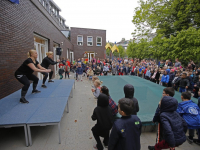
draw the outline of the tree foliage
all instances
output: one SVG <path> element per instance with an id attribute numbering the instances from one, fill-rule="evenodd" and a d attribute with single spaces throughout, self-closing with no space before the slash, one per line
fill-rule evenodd
<path id="1" fill-rule="evenodd" d="M 129 57 L 136 57 L 141 59 L 144 58 L 167 59 L 171 58 L 173 61 L 176 57 L 183 61 L 188 61 L 190 58 L 198 62 L 200 58 L 199 54 L 200 50 L 200 41 L 199 43 L 200 35 L 200 0 L 139 0 L 139 7 L 135 8 L 135 13 L 132 21 L 136 27 L 136 29 L 133 33 L 133 36 L 137 37 L 138 40 L 129 43 L 127 53 Z M 154 32 L 156 36 L 151 40 L 147 39 L 152 32 Z"/>
<path id="2" fill-rule="evenodd" d="M 200 29 L 196 30 L 198 29 L 192 27 L 186 30 L 180 30 L 182 31 L 176 33 L 176 36 L 171 35 L 169 38 L 164 37 L 162 34 L 158 34 L 153 40 L 148 42 L 146 38 L 146 40 L 142 39 L 137 43 L 134 41 L 129 43 L 127 50 L 127 55 L 134 58 L 136 57 L 141 59 L 145 58 L 166 59 L 170 59 L 175 60 L 173 59 L 178 58 L 182 61 L 188 61 L 191 59 L 197 62 L 199 61 L 200 55 Z"/>

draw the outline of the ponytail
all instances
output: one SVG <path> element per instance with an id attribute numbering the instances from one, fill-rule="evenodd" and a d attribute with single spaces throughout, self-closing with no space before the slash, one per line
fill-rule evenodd
<path id="1" fill-rule="evenodd" d="M 30 58 L 32 53 L 36 51 L 37 50 L 32 49 L 28 51 L 30 52 L 27 53 L 28 58 Z"/>

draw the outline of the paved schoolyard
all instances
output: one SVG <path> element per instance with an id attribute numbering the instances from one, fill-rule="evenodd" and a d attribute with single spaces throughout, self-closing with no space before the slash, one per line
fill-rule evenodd
<path id="1" fill-rule="evenodd" d="M 19 127 L 15 128 L 10 128 L 6 129 L 4 128 L 0 128 L 0 150 L 93 150 L 93 147 L 96 143 L 92 135 L 91 129 L 95 122 L 91 120 L 91 116 L 96 105 L 96 100 L 91 92 L 91 82 L 83 78 L 83 82 L 80 81 L 76 82 L 76 88 L 73 92 L 74 94 L 73 98 L 69 98 L 69 113 L 65 112 L 62 119 L 61 124 L 61 144 L 58 143 L 58 131 L 57 126 L 51 126 L 31 127 L 33 144 L 31 147 L 26 147 L 25 142 L 23 128 Z M 141 136 L 141 150 L 147 150 L 148 145 L 151 145 L 155 143 L 156 136 L 156 132 L 144 132 Z M 186 142 L 176 150 L 199 150 L 200 146 L 193 144 L 191 145 Z M 69 77 L 73 79 L 73 75 Z"/>

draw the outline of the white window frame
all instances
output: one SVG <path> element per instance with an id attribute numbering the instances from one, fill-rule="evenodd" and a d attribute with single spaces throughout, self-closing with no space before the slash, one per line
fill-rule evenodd
<path id="1" fill-rule="evenodd" d="M 93 46 L 93 36 L 87 36 L 87 46 Z M 92 41 L 88 41 L 88 38 L 92 38 Z M 88 42 L 92 42 L 92 45 L 88 45 Z"/>
<path id="2" fill-rule="evenodd" d="M 101 38 L 101 45 L 100 46 L 102 46 L 102 37 L 98 36 L 96 37 L 96 46 L 98 46 L 100 45 L 97 45 L 97 43 L 100 43 L 98 42 L 97 41 L 98 38 Z"/>
<path id="3" fill-rule="evenodd" d="M 77 35 L 77 45 L 79 46 L 83 46 L 83 35 Z M 82 41 L 78 41 L 78 37 L 81 36 L 82 37 Z M 82 45 L 78 45 L 79 42 L 82 42 Z"/>

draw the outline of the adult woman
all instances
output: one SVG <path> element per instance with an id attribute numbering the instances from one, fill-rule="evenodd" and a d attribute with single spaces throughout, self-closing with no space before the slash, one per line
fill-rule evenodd
<path id="1" fill-rule="evenodd" d="M 49 65 L 54 65 L 58 63 L 59 61 L 60 63 L 60 60 L 56 60 L 58 61 L 56 62 L 52 60 L 53 58 L 53 52 L 50 51 L 46 53 L 47 57 L 44 58 L 41 64 L 41 66 L 45 68 L 46 69 L 48 69 Z M 48 73 L 44 72 L 42 72 L 43 76 L 44 74 L 42 87 L 44 88 L 48 87 L 45 85 L 46 80 L 48 77 Z M 47 82 L 54 82 L 51 80 L 53 73 L 53 72 L 52 70 L 49 74 L 49 81 Z"/>
<path id="2" fill-rule="evenodd" d="M 30 50 L 28 53 L 28 59 L 26 59 L 20 67 L 16 70 L 15 75 L 16 79 L 25 86 L 22 87 L 20 102 L 23 103 L 29 103 L 25 98 L 25 96 L 27 92 L 30 85 L 29 79 L 33 81 L 33 88 L 32 93 L 37 93 L 41 92 L 37 90 L 36 89 L 38 82 L 39 79 L 34 75 L 32 74 L 34 71 L 41 72 L 48 72 L 52 71 L 50 69 L 46 69 L 42 67 L 41 66 L 37 60 L 36 60 L 38 55 L 36 51 L 37 50 Z"/>

